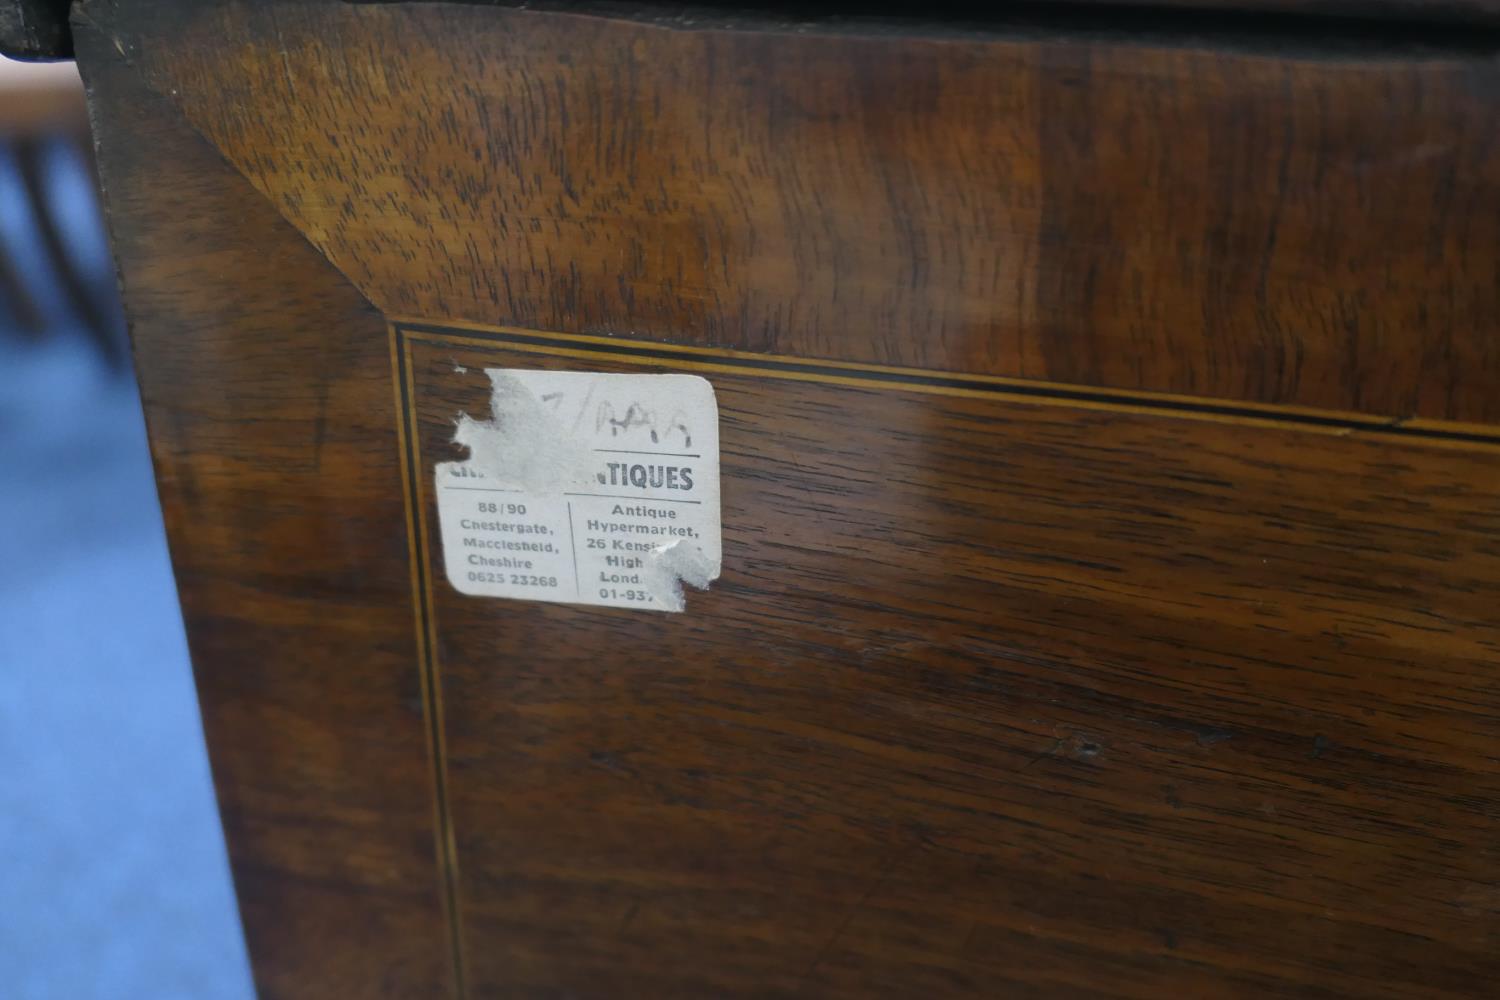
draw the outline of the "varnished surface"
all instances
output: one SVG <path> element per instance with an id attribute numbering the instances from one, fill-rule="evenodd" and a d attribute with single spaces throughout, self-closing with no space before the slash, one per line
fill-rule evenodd
<path id="1" fill-rule="evenodd" d="M 388 312 L 1369 412 L 1388 416 L 1486 420 L 1500 417 L 1500 146 L 1495 138 L 1500 75 L 1493 48 L 1414 48 L 1392 40 L 1348 49 L 1326 28 L 1245 50 L 1232 32 L 1203 37 L 1162 30 L 1127 41 L 1066 35 L 922 36 L 676 30 L 614 20 L 466 5 L 236 2 L 83 6 L 128 57 L 375 305 Z"/>
<path id="2" fill-rule="evenodd" d="M 86 30 L 77 35 L 98 129 L 99 155 L 161 498 L 242 917 L 261 997 L 429 997 L 443 993 L 448 971 L 419 678 L 410 618 L 404 519 L 383 324 L 375 312 L 110 53 L 104 40 Z"/>
<path id="3" fill-rule="evenodd" d="M 955 398 L 715 372 L 724 459 L 725 576 L 681 617 L 476 600 L 449 588 L 435 553 L 433 586 L 466 963 L 476 996 L 556 991 L 577 995 L 1125 995 L 1294 992 L 1309 996 L 1461 996 L 1500 973 L 1493 811 L 1500 803 L 1494 663 L 1500 640 L 1492 609 L 1500 598 L 1500 473 L 1494 453 L 1454 454 L 1417 446 L 974 398 Z M 577 369 L 580 361 L 435 339 L 411 348 L 425 472 L 460 453 L 448 446 L 455 411 L 484 412 L 487 366 Z M 588 370 L 640 370 L 597 357 Z M 439 533 L 428 490 L 429 534 Z"/>
<path id="4" fill-rule="evenodd" d="M 944 395 L 714 369 L 724 453 L 725 575 L 678 616 L 465 598 L 448 588 L 435 544 L 409 553 L 408 509 L 436 531 L 426 485 L 459 410 L 483 412 L 482 366 L 580 367 L 581 360 L 470 341 L 483 332 L 408 339 L 418 473 L 403 485 L 390 314 L 758 350 L 1355 411 L 1492 418 L 1495 191 L 1491 61 L 1466 57 L 1332 63 L 1175 46 L 742 36 L 476 8 L 217 5 L 203 14 L 130 4 L 85 8 L 80 32 L 161 489 L 257 981 L 264 997 L 433 997 L 457 989 L 487 996 L 1485 996 L 1500 972 L 1499 707 L 1500 455 L 1483 444 L 1227 419 L 996 395 Z M 1259 151 L 1270 145 L 1289 183 L 1268 201 Z M 663 370 L 644 361 L 594 354 L 588 370 Z M 969 283 L 1004 263 L 1004 295 Z"/>

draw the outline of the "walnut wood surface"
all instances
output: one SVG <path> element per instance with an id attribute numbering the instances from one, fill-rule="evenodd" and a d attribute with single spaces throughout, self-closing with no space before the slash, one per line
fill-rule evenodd
<path id="1" fill-rule="evenodd" d="M 1135 412 L 1004 394 L 952 396 L 715 370 L 724 458 L 725 575 L 678 616 L 465 598 L 446 585 L 436 544 L 409 560 L 406 488 L 434 533 L 427 483 L 459 410 L 483 411 L 482 366 L 579 367 L 580 361 L 430 335 L 401 341 L 419 434 L 415 483 L 403 482 L 390 315 L 869 361 L 1406 416 L 1495 418 L 1495 64 L 1485 57 L 1301 59 L 1211 47 L 671 31 L 590 18 L 463 7 L 84 5 L 77 32 L 208 738 L 259 988 L 265 997 L 596 996 L 1485 996 L 1500 976 L 1500 685 L 1500 451 L 1479 441 L 1396 436 L 1404 427 L 1276 425 L 1150 398 Z M 599 355 L 590 370 L 662 370 Z"/>
<path id="2" fill-rule="evenodd" d="M 433 587 L 466 964 L 474 993 L 651 996 L 1183 995 L 1462 996 L 1500 974 L 1494 811 L 1500 800 L 1494 660 L 1500 648 L 1500 471 L 1495 456 L 1305 433 L 715 373 L 724 457 L 725 576 L 678 617 L 471 599 L 448 587 L 435 554 Z M 485 412 L 488 366 L 577 369 L 579 360 L 420 341 L 412 353 L 425 471 L 463 453 L 450 445 L 454 412 Z M 589 370 L 639 370 L 592 359 Z M 429 488 L 429 535 L 439 535 Z"/>
<path id="3" fill-rule="evenodd" d="M 1500 140 L 1500 70 L 1491 48 L 1340 47 L 1337 32 L 1323 31 L 1243 50 L 1233 34 L 1111 38 L 798 33 L 670 29 L 616 20 L 468 5 L 229 2 L 84 6 L 157 91 L 165 95 L 378 307 L 388 312 L 1101 385 L 1454 420 L 1500 419 Z"/>
<path id="4" fill-rule="evenodd" d="M 77 34 L 96 121 L 98 148 L 159 488 L 241 911 L 261 997 L 421 997 L 441 994 L 448 966 L 433 834 L 433 804 L 411 620 L 404 519 L 383 321 L 339 275 L 121 63 L 97 33 Z"/>

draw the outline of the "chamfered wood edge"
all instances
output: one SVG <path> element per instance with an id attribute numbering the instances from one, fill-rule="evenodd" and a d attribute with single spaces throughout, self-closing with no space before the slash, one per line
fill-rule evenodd
<path id="1" fill-rule="evenodd" d="M 116 252 L 121 245 L 120 208 L 108 175 L 126 168 L 116 165 L 113 172 L 106 168 L 102 150 L 116 148 L 119 143 L 108 143 L 104 136 L 120 127 L 116 119 L 120 100 L 149 100 L 155 111 L 182 129 L 185 136 L 197 141 L 205 157 L 209 157 L 236 179 L 244 181 L 244 192 L 264 201 L 264 197 L 201 131 L 183 114 L 179 106 L 153 88 L 117 43 L 93 22 L 85 18 L 77 22 L 74 34 L 79 48 L 79 68 L 85 84 L 93 147 L 100 164 L 100 196 L 109 243 Z M 380 315 L 374 304 L 313 243 L 280 212 L 274 213 L 286 237 L 294 237 L 344 281 L 344 292 L 363 303 L 374 318 Z M 127 279 L 124 258 L 115 260 L 115 282 L 128 303 L 140 290 Z M 439 834 L 441 808 L 429 778 L 429 792 L 434 794 L 432 828 L 440 875 L 444 846 Z M 126 317 L 130 348 L 138 362 L 135 311 L 127 308 Z M 270 990 L 254 953 L 250 954 L 251 966 L 258 990 Z M 247 869 L 231 863 L 230 873 L 239 897 Z M 154 446 L 152 452 L 153 479 L 159 481 L 163 473 L 162 459 Z M 435 988 L 461 996 L 452 976 L 451 962 L 443 986 Z M 124 83 L 139 94 L 122 98 L 121 91 Z M 224 809 L 215 776 L 216 806 Z M 450 925 L 445 929 L 450 940 L 456 939 L 456 929 Z M 197 662 L 194 656 L 195 691 L 197 687 Z M 169 550 L 176 548 L 168 532 Z M 152 424 L 150 412 L 146 413 L 147 424 Z M 434 888 L 442 892 L 441 879 Z M 423 710 L 428 708 L 424 691 Z M 176 553 L 170 553 L 176 566 Z M 424 734 L 430 727 L 423 723 Z"/>
<path id="2" fill-rule="evenodd" d="M 90 69 L 95 62 L 107 59 L 129 69 L 136 83 L 165 107 L 170 107 L 178 121 L 193 133 L 225 168 L 232 171 L 269 205 L 306 246 L 323 260 L 373 309 L 380 309 L 366 291 L 329 257 L 285 211 L 263 192 L 185 112 L 181 104 L 155 85 L 132 57 L 128 46 L 93 15 L 94 0 L 81 0 L 73 5 L 69 22 L 72 39 L 76 40 L 78 69 L 83 80 L 94 155 L 97 162 L 101 145 L 100 86 Z M 115 238 L 112 220 L 113 212 L 108 189 L 101 183 L 101 203 L 104 209 L 106 231 L 113 247 Z M 124 284 L 122 269 L 116 264 L 116 280 L 123 294 Z"/>

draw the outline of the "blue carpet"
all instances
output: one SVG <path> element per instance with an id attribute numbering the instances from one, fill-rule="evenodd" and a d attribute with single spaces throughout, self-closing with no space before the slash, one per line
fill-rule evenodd
<path id="1" fill-rule="evenodd" d="M 138 401 L 129 376 L 109 371 L 79 337 L 59 336 L 28 344 L 0 331 L 0 996 L 12 1000 L 241 1000 L 253 995 L 226 862 Z"/>

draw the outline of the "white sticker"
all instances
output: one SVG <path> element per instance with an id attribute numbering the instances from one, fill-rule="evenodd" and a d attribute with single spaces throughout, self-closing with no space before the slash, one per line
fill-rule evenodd
<path id="1" fill-rule="evenodd" d="M 467 595 L 682 612 L 684 582 L 704 590 L 719 575 L 722 558 L 717 407 L 713 387 L 702 377 L 678 374 L 617 374 L 487 368 L 492 387 L 490 419 L 460 415 L 453 441 L 470 449 L 469 460 L 438 464 L 436 482 L 444 559 L 450 584 Z"/>

